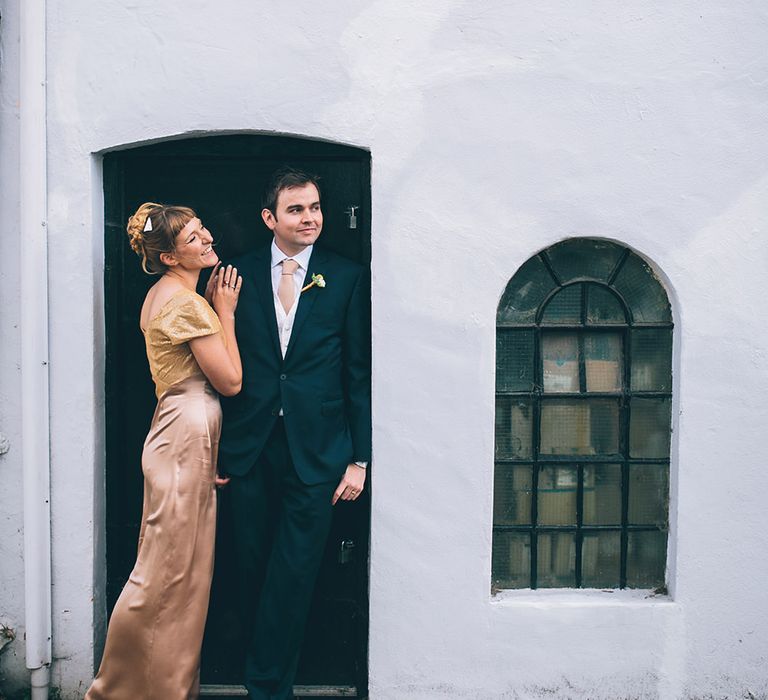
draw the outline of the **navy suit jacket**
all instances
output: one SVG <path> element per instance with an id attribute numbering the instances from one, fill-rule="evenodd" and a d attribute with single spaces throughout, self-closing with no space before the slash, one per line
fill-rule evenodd
<path id="1" fill-rule="evenodd" d="M 253 467 L 260 455 L 282 408 L 291 455 L 297 474 L 304 483 L 311 485 L 339 479 L 350 462 L 371 460 L 371 446 L 369 292 L 368 279 L 365 268 L 315 245 L 309 263 L 305 284 L 310 283 L 312 274 L 322 274 L 326 282 L 325 288 L 312 287 L 300 295 L 291 337 L 284 360 L 280 350 L 271 279 L 271 249 L 267 246 L 230 261 L 244 278 L 236 313 L 236 332 L 243 368 L 242 391 L 234 397 L 221 397 L 224 417 L 219 454 L 219 472 L 242 476 Z"/>

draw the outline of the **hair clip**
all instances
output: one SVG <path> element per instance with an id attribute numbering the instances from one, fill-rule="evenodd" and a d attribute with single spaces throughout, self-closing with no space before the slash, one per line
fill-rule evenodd
<path id="1" fill-rule="evenodd" d="M 148 216 L 144 227 L 142 232 L 150 232 L 154 229 L 153 228 L 150 215 Z"/>

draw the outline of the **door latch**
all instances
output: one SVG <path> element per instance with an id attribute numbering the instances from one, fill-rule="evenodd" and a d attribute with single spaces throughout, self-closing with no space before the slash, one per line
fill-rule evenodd
<path id="1" fill-rule="evenodd" d="M 357 229 L 357 218 L 356 211 L 360 208 L 359 205 L 350 205 L 345 211 L 348 219 L 347 224 L 349 229 Z"/>
<path id="2" fill-rule="evenodd" d="M 340 546 L 338 558 L 338 564 L 347 564 L 351 562 L 353 557 L 353 552 L 355 545 L 353 540 L 343 540 Z"/>

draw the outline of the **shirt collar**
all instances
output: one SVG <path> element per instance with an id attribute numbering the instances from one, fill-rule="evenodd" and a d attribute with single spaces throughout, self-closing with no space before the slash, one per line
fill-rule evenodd
<path id="1" fill-rule="evenodd" d="M 305 248 L 298 254 L 289 258 L 295 260 L 304 271 L 308 270 L 308 265 L 313 249 L 313 244 Z M 277 246 L 274 239 L 273 240 L 271 246 L 271 267 L 273 268 L 282 263 L 282 261 L 288 258 Z"/>

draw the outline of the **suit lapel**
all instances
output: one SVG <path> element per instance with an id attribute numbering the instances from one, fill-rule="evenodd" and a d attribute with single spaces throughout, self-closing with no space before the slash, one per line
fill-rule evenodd
<path id="1" fill-rule="evenodd" d="M 272 287 L 271 270 L 271 249 L 267 246 L 257 257 L 252 279 L 256 292 L 256 296 L 260 303 L 265 316 L 268 330 L 274 349 L 278 356 L 282 360 L 274 302 L 274 295 Z"/>
<path id="2" fill-rule="evenodd" d="M 300 294 L 300 295 L 290 339 L 286 353 L 286 361 L 290 355 L 305 322 L 308 317 L 317 297 L 318 293 L 323 291 L 315 286 Z M 309 261 L 307 272 L 304 283 L 305 287 L 312 282 L 311 278 L 312 274 L 323 274 L 322 264 L 328 259 L 322 250 L 314 247 Z"/>

